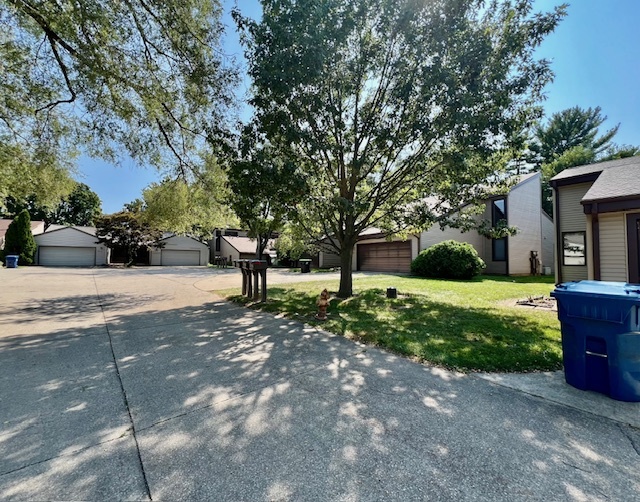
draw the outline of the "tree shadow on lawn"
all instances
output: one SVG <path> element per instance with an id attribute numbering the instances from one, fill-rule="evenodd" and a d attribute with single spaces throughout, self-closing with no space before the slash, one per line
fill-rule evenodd
<path id="1" fill-rule="evenodd" d="M 462 306 L 430 300 L 424 295 L 404 295 L 396 299 L 387 299 L 382 289 L 370 289 L 346 300 L 333 298 L 328 309 L 328 320 L 323 323 L 315 319 L 317 296 L 292 289 L 273 288 L 269 291 L 273 299 L 265 305 L 257 304 L 257 308 L 271 312 L 279 312 L 314 325 L 322 325 L 326 330 L 390 349 L 395 352 L 449 368 L 467 371 L 519 371 L 556 370 L 562 368 L 562 355 L 557 321 L 552 316 L 494 308 Z"/>

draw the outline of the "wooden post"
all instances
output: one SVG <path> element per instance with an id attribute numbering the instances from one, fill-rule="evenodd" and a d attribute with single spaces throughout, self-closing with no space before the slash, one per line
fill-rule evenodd
<path id="1" fill-rule="evenodd" d="M 262 297 L 261 301 L 264 303 L 267 299 L 267 270 L 265 269 L 260 272 L 260 273 L 262 277 Z"/>
<path id="2" fill-rule="evenodd" d="M 245 271 L 247 278 L 247 289 L 246 296 L 250 299 L 253 295 L 253 282 L 251 279 L 251 273 L 250 269 Z"/>
<path id="3" fill-rule="evenodd" d="M 254 300 L 258 300 L 259 296 L 259 270 L 258 272 L 257 270 L 253 272 L 254 278 L 254 285 L 253 298 Z"/>
<path id="4" fill-rule="evenodd" d="M 243 268 L 241 268 L 242 278 L 242 296 L 247 295 L 247 271 Z"/>

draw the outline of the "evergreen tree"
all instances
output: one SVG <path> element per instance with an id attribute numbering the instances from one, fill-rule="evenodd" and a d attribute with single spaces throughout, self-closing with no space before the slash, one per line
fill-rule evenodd
<path id="1" fill-rule="evenodd" d="M 31 229 L 29 211 L 23 210 L 19 215 L 15 217 L 13 221 L 8 228 L 5 237 L 4 256 L 11 255 L 19 255 L 18 263 L 21 265 L 31 265 L 34 261 L 37 247 Z"/>
<path id="2" fill-rule="evenodd" d="M 639 153 L 639 148 L 631 145 L 617 145 L 612 142 L 619 129 L 619 124 L 600 135 L 599 129 L 607 119 L 600 107 L 583 109 L 577 106 L 553 114 L 546 124 L 538 126 L 535 130 L 535 134 L 529 149 L 531 153 L 529 161 L 533 163 L 536 170 L 542 171 L 542 207 L 549 215 L 553 215 L 552 192 L 549 182 L 551 178 L 567 168 L 609 160 L 632 156 Z"/>

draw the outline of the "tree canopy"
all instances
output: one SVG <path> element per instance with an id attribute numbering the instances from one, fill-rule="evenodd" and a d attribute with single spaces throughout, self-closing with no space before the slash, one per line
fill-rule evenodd
<path id="1" fill-rule="evenodd" d="M 506 153 L 520 149 L 523 130 L 540 116 L 539 101 L 543 87 L 552 77 L 548 61 L 535 59 L 534 50 L 565 14 L 564 6 L 547 13 L 534 13 L 532 1 L 435 0 L 428 2 L 404 0 L 262 0 L 263 17 L 258 23 L 235 13 L 236 22 L 244 29 L 256 117 L 267 143 L 292 162 L 307 182 L 308 191 L 301 195 L 295 218 L 317 238 L 332 235 L 342 262 L 339 297 L 352 295 L 351 255 L 359 233 L 373 224 L 394 233 L 403 222 L 429 224 L 441 207 L 454 207 L 477 197 L 482 182 L 496 176 L 496 164 L 484 159 L 508 159 Z M 438 207 L 418 211 L 419 202 L 435 197 Z"/>
<path id="2" fill-rule="evenodd" d="M 601 107 L 583 109 L 577 106 L 553 114 L 545 124 L 538 125 L 535 129 L 534 140 L 529 148 L 535 156 L 535 160 L 538 165 L 547 164 L 556 160 L 566 152 L 575 147 L 581 147 L 593 151 L 594 159 L 612 145 L 612 141 L 619 128 L 619 124 L 600 135 L 599 128 L 608 118 L 602 115 Z"/>
<path id="3" fill-rule="evenodd" d="M 143 190 L 141 201 L 135 201 L 128 207 L 135 212 L 140 212 L 143 220 L 155 227 L 180 234 L 187 234 L 204 239 L 212 238 L 214 229 L 235 226 L 237 219 L 227 204 L 228 191 L 227 186 L 227 172 L 213 155 L 209 155 L 195 172 L 196 176 L 166 178 L 159 183 L 154 183 Z"/>
<path id="4" fill-rule="evenodd" d="M 223 26 L 220 20 L 222 10 L 218 0 L 127 0 L 122 2 L 84 1 L 0 0 L 0 13 L 3 29 L 0 35 L 0 68 L 3 78 L 0 84 L 0 144 L 20 147 L 36 166 L 43 152 L 57 162 L 48 162 L 49 167 L 64 167 L 65 151 L 79 143 L 88 147 L 89 152 L 112 160 L 119 157 L 121 148 L 136 160 L 164 168 L 171 166 L 180 174 L 190 167 L 192 157 L 206 137 L 215 138 L 226 133 L 228 111 L 233 102 L 231 88 L 237 77 L 233 61 L 225 57 L 221 45 Z"/>
<path id="5" fill-rule="evenodd" d="M 69 194 L 55 201 L 49 201 L 48 198 L 41 202 L 41 197 L 34 193 L 22 198 L 15 198 L 11 195 L 5 199 L 5 208 L 3 212 L 8 215 L 15 215 L 25 208 L 34 220 L 40 220 L 45 222 L 45 229 L 53 224 L 68 225 L 93 226 L 97 217 L 101 214 L 101 201 L 98 195 L 83 183 L 74 182 L 74 187 Z"/>
<path id="6" fill-rule="evenodd" d="M 101 216 L 96 223 L 96 235 L 98 242 L 104 244 L 111 249 L 122 248 L 126 250 L 128 260 L 127 265 L 133 264 L 137 253 L 140 248 L 162 247 L 160 241 L 163 235 L 162 231 L 142 221 L 138 214 L 126 212 L 121 212 L 113 214 Z"/>
<path id="7" fill-rule="evenodd" d="M 228 182 L 229 188 L 228 203 L 237 216 L 242 226 L 248 229 L 248 236 L 257 239 L 256 257 L 260 258 L 274 233 L 282 229 L 287 215 L 300 199 L 300 195 L 305 193 L 304 182 L 297 170 L 297 166 L 291 160 L 279 155 L 276 149 L 268 145 L 257 144 L 252 134 L 248 133 L 245 137 L 241 150 L 241 157 L 230 162 Z"/>

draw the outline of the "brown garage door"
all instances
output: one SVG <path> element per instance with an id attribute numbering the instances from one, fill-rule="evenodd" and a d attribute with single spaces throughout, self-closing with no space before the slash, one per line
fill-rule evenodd
<path id="1" fill-rule="evenodd" d="M 364 244 L 358 244 L 357 248 L 358 270 L 365 271 L 394 272 L 400 272 L 409 273 L 411 261 L 411 241 L 404 242 L 391 242 Z"/>

